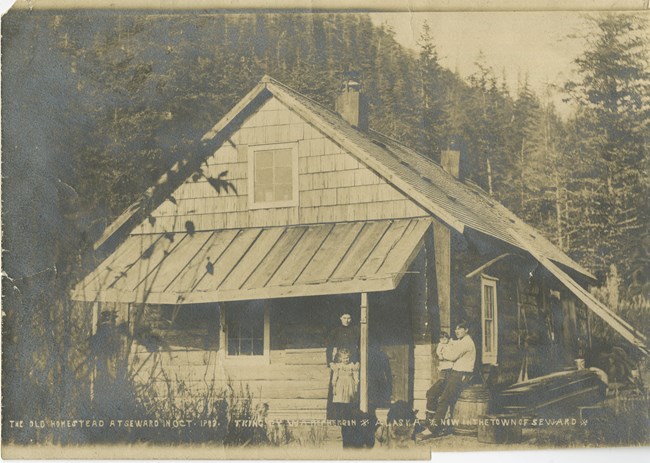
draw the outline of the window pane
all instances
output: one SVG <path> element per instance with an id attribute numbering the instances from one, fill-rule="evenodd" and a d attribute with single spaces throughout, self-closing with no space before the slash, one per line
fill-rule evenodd
<path id="1" fill-rule="evenodd" d="M 292 149 L 283 149 L 275 151 L 274 164 L 276 167 L 292 167 Z"/>
<path id="2" fill-rule="evenodd" d="M 293 191 L 292 185 L 288 184 L 290 185 L 278 185 L 275 190 L 276 194 L 275 195 L 275 199 L 278 201 L 284 201 L 291 200 L 292 198 L 292 189 Z"/>
<path id="3" fill-rule="evenodd" d="M 258 338 L 263 337 L 264 323 L 263 315 L 263 311 L 259 310 L 251 313 L 248 320 L 250 328 L 250 333 L 251 337 L 256 337 Z"/>
<path id="4" fill-rule="evenodd" d="M 484 286 L 484 295 L 485 313 L 485 317 L 491 319 L 493 318 L 493 287 L 489 286 Z"/>
<path id="5" fill-rule="evenodd" d="M 238 338 L 235 336 L 230 336 L 229 334 L 228 347 L 228 355 L 239 355 L 238 342 Z"/>
<path id="6" fill-rule="evenodd" d="M 274 163 L 273 160 L 274 156 L 273 155 L 274 151 L 268 150 L 270 151 L 255 151 L 255 168 L 272 168 Z"/>
<path id="7" fill-rule="evenodd" d="M 249 338 L 244 338 L 242 339 L 241 340 L 240 355 L 252 355 L 252 350 L 251 339 Z"/>
<path id="8" fill-rule="evenodd" d="M 228 355 L 250 356 L 253 355 L 263 355 L 264 339 L 264 313 L 262 307 L 242 304 L 238 304 L 229 308 L 226 314 L 228 331 Z"/>
<path id="9" fill-rule="evenodd" d="M 263 355 L 263 340 L 261 339 L 255 339 L 253 343 L 253 355 Z"/>
<path id="10" fill-rule="evenodd" d="M 282 149 L 258 151 L 255 152 L 254 174 L 254 202 L 266 202 L 285 201 L 293 199 L 293 184 L 294 180 L 293 155 L 293 151 L 290 147 L 286 149 Z"/>
<path id="11" fill-rule="evenodd" d="M 292 181 L 292 171 L 291 167 L 277 167 L 274 172 L 274 180 L 273 180 L 275 184 L 286 184 L 291 185 Z"/>
<path id="12" fill-rule="evenodd" d="M 273 201 L 274 196 L 273 193 L 273 185 L 260 185 L 255 188 L 255 198 L 254 198 L 256 202 L 268 202 Z"/>
<path id="13" fill-rule="evenodd" d="M 484 332 L 485 347 L 484 345 L 485 352 L 492 352 L 492 321 L 486 321 L 485 324 L 485 334 Z"/>
<path id="14" fill-rule="evenodd" d="M 272 185 L 274 180 L 273 169 L 271 168 L 257 168 L 255 171 L 255 176 L 254 180 L 256 186 L 265 185 Z"/>

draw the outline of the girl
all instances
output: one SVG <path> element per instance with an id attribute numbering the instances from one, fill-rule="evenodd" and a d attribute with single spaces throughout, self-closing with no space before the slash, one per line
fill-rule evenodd
<path id="1" fill-rule="evenodd" d="M 333 403 L 350 404 L 355 402 L 357 398 L 357 392 L 359 381 L 359 363 L 351 363 L 350 352 L 348 348 L 341 348 L 336 354 L 335 362 L 329 364 L 332 371 L 332 379 Z"/>

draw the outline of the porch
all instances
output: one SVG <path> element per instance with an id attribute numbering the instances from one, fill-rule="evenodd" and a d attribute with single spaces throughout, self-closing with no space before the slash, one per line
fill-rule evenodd
<path id="1" fill-rule="evenodd" d="M 432 319 L 424 240 L 431 218 L 410 219 L 216 231 L 169 235 L 133 235 L 78 287 L 75 296 L 94 302 L 94 318 L 109 307 L 116 307 L 133 332 L 146 327 L 170 346 L 167 353 L 154 353 L 145 345 L 133 344 L 131 355 L 140 382 L 151 382 L 161 394 L 170 391 L 170 384 L 179 386 L 186 396 L 239 387 L 262 403 L 268 403 L 270 417 L 324 419 L 330 378 L 325 353 L 329 331 L 339 324 L 340 310 L 348 311 L 360 326 L 361 375 L 360 408 L 387 407 L 392 401 L 422 399 L 431 382 L 433 361 L 431 343 Z"/>

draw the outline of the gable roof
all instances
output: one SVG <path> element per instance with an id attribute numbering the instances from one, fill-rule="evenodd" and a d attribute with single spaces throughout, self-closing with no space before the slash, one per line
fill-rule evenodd
<path id="1" fill-rule="evenodd" d="M 203 160 L 214 153 L 214 149 L 227 140 L 230 133 L 261 104 L 269 98 L 275 97 L 350 153 L 366 166 L 386 180 L 443 222 L 460 233 L 464 232 L 466 227 L 528 252 L 532 255 L 540 255 L 573 271 L 592 282 L 596 279 L 591 273 L 560 250 L 536 230 L 488 195 L 475 184 L 458 180 L 433 161 L 406 146 L 375 131 L 361 132 L 350 125 L 336 113 L 269 77 L 265 75 L 260 82 L 201 138 L 207 148 L 203 153 L 176 163 L 154 186 L 147 190 L 139 201 L 132 205 L 111 224 L 95 244 L 96 250 L 112 240 L 117 235 L 126 235 L 145 218 L 168 195 L 198 168 Z"/>

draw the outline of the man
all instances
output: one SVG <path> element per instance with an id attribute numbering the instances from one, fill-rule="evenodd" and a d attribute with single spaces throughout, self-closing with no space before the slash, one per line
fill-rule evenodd
<path id="1" fill-rule="evenodd" d="M 454 404 L 464 387 L 470 382 L 474 369 L 476 357 L 476 348 L 473 340 L 469 335 L 469 331 L 466 322 L 462 321 L 456 325 L 455 332 L 457 340 L 450 344 L 442 353 L 444 360 L 452 361 L 453 365 L 442 393 L 439 399 L 432 423 L 435 430 L 434 435 L 441 435 L 445 432 L 442 423 L 450 406 Z"/>

